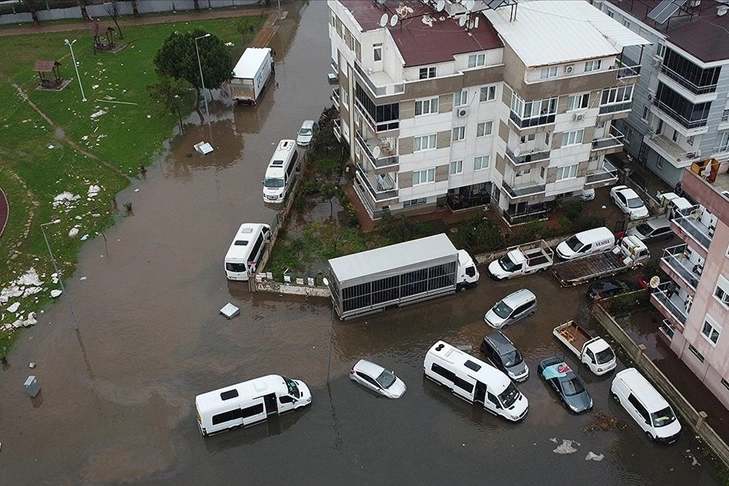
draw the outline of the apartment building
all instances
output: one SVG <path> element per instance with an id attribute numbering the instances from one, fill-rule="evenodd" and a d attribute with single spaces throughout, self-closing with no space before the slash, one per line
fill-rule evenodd
<path id="1" fill-rule="evenodd" d="M 681 182 L 682 190 L 698 204 L 680 214 L 672 215 L 671 228 L 681 238 L 682 243 L 664 250 L 659 264 L 669 277 L 668 281 L 660 282 L 651 294 L 651 302 L 665 318 L 659 328 L 671 349 L 725 406 L 729 409 L 729 224 L 729 174 L 718 174 L 712 180 L 703 175 L 704 164 L 694 163 L 688 170 L 684 170 Z M 728 326 L 727 334 L 723 332 L 724 324 Z"/>
<path id="2" fill-rule="evenodd" d="M 633 112 L 616 126 L 624 133 L 627 152 L 673 187 L 680 181 L 685 169 L 691 167 L 693 163 L 713 159 L 719 162 L 718 173 L 726 172 L 729 167 L 729 14 L 729 0 L 716 1 L 712 0 L 592 0 L 593 4 L 614 19 L 652 42 L 641 61 L 641 77 L 634 91 Z"/>
<path id="3" fill-rule="evenodd" d="M 529 2 L 454 0 L 398 1 L 386 0 L 328 0 L 332 67 L 340 83 L 332 96 L 341 113 L 336 133 L 347 146 L 355 169 L 353 187 L 374 220 L 389 212 L 430 211 L 439 206 L 454 209 L 490 204 L 512 225 L 541 216 L 545 210 L 544 203 L 559 196 L 580 194 L 581 190 L 610 185 L 617 181 L 617 170 L 605 160 L 605 155 L 623 150 L 623 134 L 616 129 L 615 122 L 629 115 L 643 47 L 649 42 L 583 1 L 547 1 Z"/>

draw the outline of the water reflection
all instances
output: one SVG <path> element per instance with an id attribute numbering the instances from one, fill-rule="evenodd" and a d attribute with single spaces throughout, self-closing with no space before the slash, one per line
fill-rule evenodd
<path id="1" fill-rule="evenodd" d="M 204 438 L 206 448 L 209 454 L 213 455 L 228 450 L 255 444 L 267 438 L 279 435 L 286 431 L 299 421 L 309 411 L 310 406 L 281 415 L 269 416 L 266 421 L 249 427 L 232 429 L 219 434 Z"/>
<path id="2" fill-rule="evenodd" d="M 244 143 L 243 138 L 235 135 L 233 125 L 230 120 L 222 120 L 206 125 L 187 125 L 184 133 L 176 138 L 171 145 L 172 154 L 165 165 L 165 177 L 171 177 L 188 182 L 192 180 L 194 172 L 203 171 L 211 168 L 221 170 L 231 166 L 242 159 Z M 210 143 L 214 150 L 208 154 L 204 155 L 196 151 L 194 145 L 202 141 Z"/>

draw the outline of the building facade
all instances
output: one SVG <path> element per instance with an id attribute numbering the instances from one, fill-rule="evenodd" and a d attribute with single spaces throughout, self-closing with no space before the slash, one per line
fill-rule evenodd
<path id="1" fill-rule="evenodd" d="M 617 126 L 624 134 L 628 153 L 671 186 L 679 183 L 685 169 L 697 162 L 713 159 L 719 162 L 719 173 L 725 172 L 729 166 L 729 14 L 729 3 L 711 0 L 681 0 L 661 2 L 656 0 L 628 0 L 614 1 L 592 0 L 594 5 L 623 25 L 651 41 L 652 45 L 646 48 L 643 59 L 633 58 L 641 63 L 641 78 L 634 91 L 634 108 L 629 117 Z"/>
<path id="2" fill-rule="evenodd" d="M 623 135 L 614 124 L 629 115 L 641 67 L 624 61 L 639 58 L 647 41 L 587 3 L 578 1 L 498 2 L 328 0 L 332 67 L 340 84 L 332 93 L 341 115 L 336 133 L 348 147 L 354 167 L 354 189 L 374 220 L 389 212 L 427 211 L 446 206 L 453 210 L 487 204 L 500 212 L 509 223 L 516 224 L 545 213 L 544 203 L 560 196 L 577 195 L 585 189 L 610 185 L 617 181 L 617 170 L 605 160 L 605 155 L 623 150 Z"/>

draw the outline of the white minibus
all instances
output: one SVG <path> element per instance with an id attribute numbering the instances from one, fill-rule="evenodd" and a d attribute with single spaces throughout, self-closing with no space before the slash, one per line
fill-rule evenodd
<path id="1" fill-rule="evenodd" d="M 283 203 L 288 192 L 294 180 L 295 173 L 298 167 L 298 153 L 296 149 L 296 142 L 293 140 L 281 140 L 278 145 L 272 157 L 266 170 L 263 182 L 263 202 L 276 204 Z"/>
<path id="2" fill-rule="evenodd" d="M 245 427 L 265 420 L 271 415 L 277 415 L 309 405 L 313 400 L 309 389 L 306 384 L 299 380 L 293 380 L 280 375 L 269 375 L 198 395 L 195 399 L 196 415 L 199 428 L 203 436 L 241 426 Z"/>
<path id="3" fill-rule="evenodd" d="M 262 223 L 244 223 L 239 228 L 231 244 L 225 257 L 224 267 L 227 279 L 232 280 L 247 281 L 256 271 L 257 266 L 263 254 L 266 244 L 270 241 L 271 235 L 270 226 Z"/>

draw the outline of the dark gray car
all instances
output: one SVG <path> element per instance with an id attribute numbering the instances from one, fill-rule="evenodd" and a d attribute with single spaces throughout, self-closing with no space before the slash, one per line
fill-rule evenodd
<path id="1" fill-rule="evenodd" d="M 529 376 L 529 369 L 522 356 L 518 350 L 508 338 L 502 332 L 497 332 L 484 337 L 481 346 L 482 352 L 489 358 L 493 365 L 507 374 L 509 378 L 517 382 L 522 382 L 527 380 Z"/>
<path id="2" fill-rule="evenodd" d="M 585 389 L 581 380 L 562 359 L 555 356 L 541 361 L 538 367 L 539 375 L 543 378 L 558 395 L 569 411 L 575 414 L 579 414 L 587 412 L 591 410 L 593 406 L 593 402 L 589 394 Z"/>

